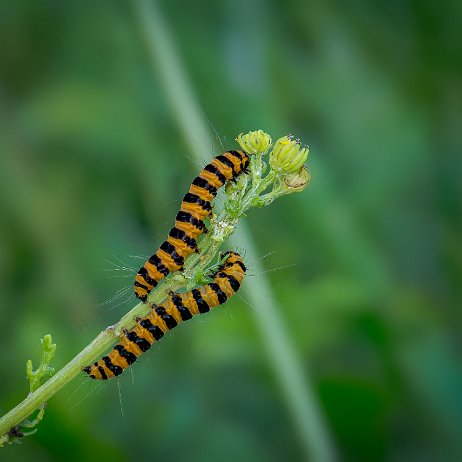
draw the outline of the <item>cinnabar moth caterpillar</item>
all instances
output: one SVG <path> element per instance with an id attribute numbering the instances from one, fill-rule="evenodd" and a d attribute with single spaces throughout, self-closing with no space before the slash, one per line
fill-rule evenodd
<path id="1" fill-rule="evenodd" d="M 229 180 L 246 171 L 249 161 L 248 155 L 243 151 L 228 151 L 213 159 L 211 163 L 206 166 L 194 180 L 182 201 L 180 210 L 176 216 L 175 225 L 171 230 L 166 241 L 162 243 L 156 253 L 150 257 L 140 269 L 135 277 L 134 290 L 136 297 L 145 303 L 148 295 L 158 282 L 172 272 L 183 269 L 185 258 L 197 250 L 197 239 L 205 230 L 204 219 L 208 217 L 212 211 L 211 202 L 217 194 L 218 190 Z"/>
<path id="2" fill-rule="evenodd" d="M 185 293 L 172 293 L 166 301 L 160 306 L 151 304 L 151 311 L 148 316 L 139 320 L 131 331 L 125 333 L 120 341 L 108 355 L 104 356 L 92 365 L 88 366 L 83 369 L 92 379 L 105 380 L 120 375 L 130 364 L 134 363 L 141 354 L 149 349 L 155 341 L 161 340 L 165 332 L 177 326 L 180 322 L 190 319 L 196 314 L 206 313 L 212 308 L 226 302 L 240 287 L 245 275 L 246 268 L 240 255 L 234 252 L 228 252 L 226 260 L 218 269 L 213 278 L 213 282 Z"/>

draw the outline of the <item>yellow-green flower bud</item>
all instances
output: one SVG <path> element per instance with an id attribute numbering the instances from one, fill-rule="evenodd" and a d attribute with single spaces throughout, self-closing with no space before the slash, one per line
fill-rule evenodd
<path id="1" fill-rule="evenodd" d="M 294 139 L 292 135 L 288 135 L 277 140 L 271 153 L 269 159 L 271 168 L 280 173 L 289 173 L 289 174 L 298 172 L 302 167 L 306 161 L 309 153 L 309 148 L 305 146 L 301 148 L 300 140 Z"/>
<path id="2" fill-rule="evenodd" d="M 309 183 L 311 179 L 311 175 L 305 166 L 303 166 L 298 172 L 289 174 L 284 177 L 284 183 L 287 188 L 292 192 L 299 192 L 305 189 Z"/>
<path id="3" fill-rule="evenodd" d="M 243 134 L 241 133 L 236 139 L 236 140 L 242 149 L 249 154 L 254 154 L 263 153 L 267 151 L 272 145 L 272 141 L 271 136 L 262 130 L 257 130 Z"/>

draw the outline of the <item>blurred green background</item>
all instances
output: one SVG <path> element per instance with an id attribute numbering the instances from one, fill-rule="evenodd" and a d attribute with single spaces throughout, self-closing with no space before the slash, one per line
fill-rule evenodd
<path id="1" fill-rule="evenodd" d="M 175 330 L 120 379 L 101 385 L 78 378 L 52 399 L 36 435 L 0 451 L 0 460 L 299 461 L 311 457 L 301 434 L 320 431 L 335 454 L 330 460 L 361 461 L 462 461 L 461 271 L 462 74 L 461 3 L 408 0 L 375 1 L 240 1 L 160 2 L 159 9 L 143 10 L 144 2 L 77 2 L 6 0 L 0 3 L 0 312 L 2 364 L 0 387 L 0 415 L 15 405 L 27 392 L 24 369 L 27 358 L 39 361 L 39 339 L 48 332 L 59 346 L 55 365 L 58 369 L 134 304 L 129 292 L 112 301 L 116 292 L 132 284 L 134 271 L 166 236 L 185 190 L 200 168 L 191 152 L 191 140 L 201 143 L 194 119 L 179 124 L 178 107 L 188 104 L 174 91 L 177 78 L 188 83 L 209 127 L 218 134 L 215 144 L 203 144 L 203 164 L 224 147 L 234 148 L 237 133 L 262 128 L 276 138 L 290 132 L 312 146 L 308 164 L 313 181 L 304 193 L 283 198 L 265 209 L 251 211 L 246 221 L 266 274 L 252 272 L 245 285 L 250 289 L 263 278 L 271 285 L 282 328 L 299 358 L 299 371 L 313 391 L 321 428 L 298 428 L 283 393 L 285 377 L 275 370 L 254 311 L 264 312 L 268 299 L 260 293 L 258 306 L 249 306 L 237 297 L 220 309 Z M 149 12 L 162 20 L 182 69 L 181 75 L 166 75 L 161 55 L 151 60 L 156 43 L 150 43 L 142 24 Z"/>

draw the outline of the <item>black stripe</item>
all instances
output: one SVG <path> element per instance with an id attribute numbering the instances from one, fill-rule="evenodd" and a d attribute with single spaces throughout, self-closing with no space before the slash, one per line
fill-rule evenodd
<path id="1" fill-rule="evenodd" d="M 157 341 L 163 337 L 164 333 L 160 327 L 156 325 L 152 324 L 152 322 L 147 318 L 144 319 L 140 321 L 140 326 L 149 331 L 149 332 L 154 338 Z"/>
<path id="2" fill-rule="evenodd" d="M 174 317 L 168 314 L 165 309 L 161 306 L 159 306 L 154 308 L 154 310 L 158 316 L 160 316 L 165 323 L 168 329 L 172 329 L 178 325 L 178 324 Z"/>
<path id="3" fill-rule="evenodd" d="M 163 264 L 161 260 L 156 253 L 149 258 L 148 262 L 154 265 L 158 271 L 159 272 L 165 276 L 167 276 L 170 272 L 167 267 Z"/>
<path id="4" fill-rule="evenodd" d="M 151 344 L 145 339 L 141 337 L 138 337 L 136 333 L 134 331 L 130 331 L 126 336 L 127 339 L 139 347 L 139 349 L 143 352 L 148 351 L 151 346 Z"/>
<path id="5" fill-rule="evenodd" d="M 174 245 L 167 241 L 165 241 L 161 244 L 160 249 L 161 249 L 171 256 L 171 257 L 176 265 L 182 267 L 184 263 L 184 258 L 178 254 Z"/>
<path id="6" fill-rule="evenodd" d="M 139 275 L 143 278 L 146 283 L 152 286 L 156 286 L 157 285 L 157 281 L 156 281 L 149 276 L 147 269 L 143 266 L 143 268 L 142 266 L 138 272 L 138 276 Z"/>
<path id="7" fill-rule="evenodd" d="M 240 287 L 240 283 L 234 276 L 224 273 L 223 272 L 227 278 L 230 285 L 234 292 L 236 292 L 238 291 Z"/>
<path id="8" fill-rule="evenodd" d="M 243 160 L 244 154 L 240 151 L 230 150 L 232 151 L 227 151 L 228 153 L 237 158 L 241 161 Z"/>
<path id="9" fill-rule="evenodd" d="M 176 220 L 180 222 L 184 222 L 193 224 L 193 225 L 201 231 L 205 229 L 205 226 L 202 220 L 199 220 L 192 216 L 191 213 L 184 211 L 180 210 L 177 214 L 176 216 Z"/>
<path id="10" fill-rule="evenodd" d="M 192 318 L 192 315 L 188 308 L 183 305 L 181 296 L 177 294 L 172 294 L 171 299 L 173 303 L 179 312 L 182 319 L 184 321 Z"/>
<path id="11" fill-rule="evenodd" d="M 223 184 L 226 182 L 226 178 L 213 164 L 209 164 L 203 169 L 205 170 L 216 175 L 219 181 Z"/>
<path id="12" fill-rule="evenodd" d="M 225 294 L 217 283 L 210 283 L 209 286 L 216 294 L 220 305 L 226 302 L 227 301 L 227 297 L 226 294 Z"/>
<path id="13" fill-rule="evenodd" d="M 198 195 L 191 193 L 188 192 L 183 198 L 183 202 L 189 203 L 196 204 L 206 211 L 208 212 L 212 210 L 211 203 L 208 201 L 200 198 Z"/>
<path id="14" fill-rule="evenodd" d="M 216 157 L 216 159 L 220 161 L 222 163 L 228 166 L 233 172 L 234 174 L 235 170 L 235 166 L 234 163 L 225 156 L 224 155 L 221 155 Z"/>
<path id="15" fill-rule="evenodd" d="M 211 194 L 216 197 L 217 192 L 217 188 L 211 184 L 205 179 L 199 176 L 194 179 L 194 180 L 192 184 L 206 190 Z"/>
<path id="16" fill-rule="evenodd" d="M 238 260 L 232 264 L 236 264 L 240 266 L 243 272 L 246 272 L 246 267 L 242 261 Z"/>
<path id="17" fill-rule="evenodd" d="M 91 366 L 87 366 L 82 369 L 83 371 L 84 372 L 88 374 L 91 372 Z"/>
<path id="18" fill-rule="evenodd" d="M 101 375 L 102 379 L 103 380 L 109 379 L 108 378 L 105 372 L 103 367 L 101 366 L 97 366 L 98 369 Z M 97 363 L 94 364 L 97 365 Z"/>
<path id="19" fill-rule="evenodd" d="M 199 289 L 192 289 L 191 293 L 198 307 L 198 309 L 200 313 L 204 313 L 209 312 L 210 308 L 208 304 L 203 298 Z"/>
<path id="20" fill-rule="evenodd" d="M 113 364 L 108 356 L 103 356 L 102 359 L 104 362 L 107 368 L 116 376 L 120 375 L 123 371 L 122 367 L 118 366 Z"/>
<path id="21" fill-rule="evenodd" d="M 196 240 L 188 236 L 187 235 L 184 231 L 177 228 L 178 227 L 174 227 L 170 230 L 169 235 L 171 237 L 180 240 L 185 243 L 188 247 L 192 249 L 196 249 L 197 245 Z"/>
<path id="22" fill-rule="evenodd" d="M 118 351 L 119 355 L 126 360 L 129 365 L 132 364 L 137 360 L 137 356 L 131 352 L 127 350 L 120 344 L 119 344 L 114 347 L 114 350 Z"/>

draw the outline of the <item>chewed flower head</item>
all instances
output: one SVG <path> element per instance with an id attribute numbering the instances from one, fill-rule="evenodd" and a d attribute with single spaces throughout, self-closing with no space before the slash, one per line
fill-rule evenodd
<path id="1" fill-rule="evenodd" d="M 301 147 L 301 143 L 299 139 L 294 139 L 293 135 L 288 135 L 277 140 L 270 155 L 269 161 L 272 169 L 277 171 L 277 172 L 289 174 L 298 172 L 302 167 L 306 161 L 309 153 L 309 149 L 307 146 Z"/>
<path id="2" fill-rule="evenodd" d="M 262 130 L 258 130 L 256 131 L 252 131 L 245 134 L 240 134 L 236 139 L 236 140 L 243 150 L 249 154 L 254 154 L 263 153 L 267 151 L 272 145 L 272 141 L 271 136 Z"/>
<path id="3" fill-rule="evenodd" d="M 302 166 L 300 170 L 297 172 L 289 174 L 284 177 L 284 183 L 287 188 L 292 192 L 299 192 L 305 189 L 309 183 L 311 179 L 311 175 L 305 166 Z"/>

